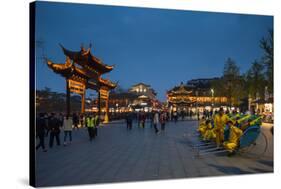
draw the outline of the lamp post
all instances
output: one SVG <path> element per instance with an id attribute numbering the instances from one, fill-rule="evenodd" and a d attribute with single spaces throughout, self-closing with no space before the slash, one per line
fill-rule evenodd
<path id="1" fill-rule="evenodd" d="M 214 105 L 214 89 L 212 87 L 211 91 L 212 97 L 212 108 Z"/>
<path id="2" fill-rule="evenodd" d="M 198 103 L 198 91 L 196 91 L 196 110 L 197 118 L 199 121 L 199 116 Z"/>

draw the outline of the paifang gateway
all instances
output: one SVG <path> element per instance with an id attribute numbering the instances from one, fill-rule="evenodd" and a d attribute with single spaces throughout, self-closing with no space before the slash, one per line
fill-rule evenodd
<path id="1" fill-rule="evenodd" d="M 86 49 L 83 47 L 81 47 L 80 51 L 71 51 L 67 49 L 60 45 L 66 58 L 65 63 L 55 63 L 48 59 L 46 60 L 48 67 L 58 74 L 65 78 L 66 82 L 66 114 L 70 116 L 70 92 L 75 93 L 81 95 L 81 113 L 85 113 L 85 103 L 86 89 L 90 89 L 95 90 L 98 94 L 98 111 L 100 117 L 101 109 L 101 102 L 105 100 L 105 114 L 104 121 L 106 124 L 109 120 L 108 115 L 108 110 L 109 92 L 117 86 L 117 83 L 112 82 L 108 79 L 102 79 L 102 74 L 108 73 L 113 70 L 114 66 L 110 66 L 105 64 L 91 53 L 91 48 Z"/>

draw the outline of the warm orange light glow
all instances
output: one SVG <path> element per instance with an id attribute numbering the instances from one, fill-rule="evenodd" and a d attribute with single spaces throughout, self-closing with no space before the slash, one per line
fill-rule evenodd
<path id="1" fill-rule="evenodd" d="M 69 82 L 69 86 L 70 92 L 76 93 L 79 94 L 84 94 L 85 88 L 85 84 L 84 84 L 80 82 L 69 79 L 68 82 Z"/>

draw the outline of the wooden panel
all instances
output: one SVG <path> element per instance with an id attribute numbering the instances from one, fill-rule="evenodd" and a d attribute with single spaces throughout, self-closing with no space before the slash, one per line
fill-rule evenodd
<path id="1" fill-rule="evenodd" d="M 105 89 L 101 89 L 99 90 L 100 92 L 100 98 L 104 100 L 108 99 L 109 97 L 109 91 Z"/>
<path id="2" fill-rule="evenodd" d="M 68 80 L 69 84 L 69 86 L 70 92 L 79 94 L 83 95 L 85 91 L 85 84 L 74 80 L 69 79 L 71 80 Z"/>

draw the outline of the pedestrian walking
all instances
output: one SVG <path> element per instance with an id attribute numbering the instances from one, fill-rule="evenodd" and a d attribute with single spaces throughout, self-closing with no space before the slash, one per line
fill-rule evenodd
<path id="1" fill-rule="evenodd" d="M 160 119 L 161 129 L 163 132 L 165 129 L 166 115 L 165 111 L 164 113 L 163 111 L 160 115 Z"/>
<path id="2" fill-rule="evenodd" d="M 79 122 L 79 118 L 77 114 L 75 113 L 73 113 L 72 119 L 74 127 L 75 128 L 78 130 L 80 128 L 78 126 Z"/>
<path id="3" fill-rule="evenodd" d="M 72 119 L 69 118 L 69 116 L 66 116 L 63 121 L 64 138 L 64 146 L 68 145 L 67 144 L 66 140 L 67 138 L 67 134 L 69 137 L 69 142 L 71 145 L 72 139 L 72 126 L 73 124 Z"/>
<path id="4" fill-rule="evenodd" d="M 183 121 L 185 117 L 185 113 L 182 109 L 181 113 L 182 121 Z"/>
<path id="5" fill-rule="evenodd" d="M 40 113 L 36 120 L 36 135 L 39 139 L 39 143 L 36 147 L 36 151 L 37 150 L 41 147 L 42 147 L 43 151 L 44 152 L 48 151 L 45 148 L 45 131 L 47 127 L 45 117 L 44 119 L 44 114 L 42 113 Z"/>
<path id="6" fill-rule="evenodd" d="M 170 112 L 165 111 L 166 117 L 166 122 L 168 122 L 170 120 L 169 113 Z"/>
<path id="7" fill-rule="evenodd" d="M 60 146 L 60 123 L 55 113 L 52 113 L 51 116 L 50 121 L 49 119 L 50 134 L 49 147 L 51 148 L 53 147 L 54 139 L 56 139 L 57 146 Z"/>
<path id="8" fill-rule="evenodd" d="M 190 118 L 191 120 L 193 116 L 193 111 L 191 109 L 189 114 Z"/>
<path id="9" fill-rule="evenodd" d="M 169 112 L 169 121 L 172 121 L 173 117 L 171 109 Z"/>
<path id="10" fill-rule="evenodd" d="M 154 127 L 153 126 L 153 118 L 154 120 L 153 112 L 150 112 L 149 115 L 150 124 L 150 128 Z"/>
<path id="11" fill-rule="evenodd" d="M 157 126 L 159 122 L 159 115 L 157 111 L 154 113 L 153 123 L 156 135 L 159 131 L 158 129 Z"/>
<path id="12" fill-rule="evenodd" d="M 79 120 L 80 118 L 80 125 L 83 129 L 85 123 L 84 116 L 81 112 L 80 116 Z"/>
<path id="13" fill-rule="evenodd" d="M 138 127 L 141 127 L 141 123 L 140 125 L 141 119 L 140 112 L 137 112 L 137 123 Z"/>
<path id="14" fill-rule="evenodd" d="M 46 113 L 44 117 L 46 124 L 46 130 L 45 137 L 48 137 L 48 135 L 50 131 L 49 120 L 50 122 L 51 116 L 51 115 L 47 113 Z"/>
<path id="15" fill-rule="evenodd" d="M 128 113 L 126 117 L 127 129 L 127 130 L 131 130 L 132 128 L 132 114 L 130 113 Z"/>
<path id="16" fill-rule="evenodd" d="M 89 115 L 86 119 L 86 124 L 88 131 L 89 137 L 89 139 L 91 142 L 94 137 L 94 119 L 92 115 Z"/>
<path id="17" fill-rule="evenodd" d="M 141 124 L 142 128 L 146 128 L 145 127 L 146 116 L 144 112 L 141 112 Z"/>
<path id="18" fill-rule="evenodd" d="M 63 125 L 64 117 L 63 113 L 61 113 L 58 115 L 58 119 L 60 127 L 64 126 Z"/>
<path id="19" fill-rule="evenodd" d="M 176 124 L 178 119 L 178 115 L 177 111 L 174 111 L 173 113 L 174 121 Z"/>

